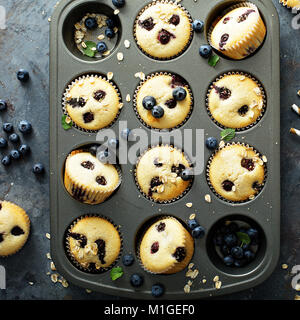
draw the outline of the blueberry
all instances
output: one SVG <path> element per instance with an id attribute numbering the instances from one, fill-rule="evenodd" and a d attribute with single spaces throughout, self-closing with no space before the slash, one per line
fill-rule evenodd
<path id="1" fill-rule="evenodd" d="M 227 266 L 232 266 L 234 262 L 234 258 L 233 260 L 232 256 L 228 255 L 229 256 L 225 256 L 223 259 L 224 264 Z"/>
<path id="2" fill-rule="evenodd" d="M 210 137 L 206 139 L 206 144 L 207 148 L 213 150 L 217 148 L 218 146 L 218 140 L 214 137 Z"/>
<path id="3" fill-rule="evenodd" d="M 99 53 L 103 53 L 107 51 L 108 49 L 108 48 L 105 42 L 101 41 L 97 44 L 96 48 Z"/>
<path id="4" fill-rule="evenodd" d="M 159 284 L 156 284 L 152 286 L 152 291 L 151 289 L 152 295 L 152 296 L 157 297 L 159 297 L 163 295 L 164 293 L 164 289 L 163 285 Z"/>
<path id="5" fill-rule="evenodd" d="M 209 58 L 211 56 L 212 52 L 212 48 L 211 46 L 206 44 L 207 45 L 201 45 L 199 49 L 199 53 L 201 57 L 205 58 Z"/>
<path id="6" fill-rule="evenodd" d="M 10 123 L 4 123 L 3 126 L 3 130 L 7 133 L 9 133 L 13 131 L 13 125 Z"/>
<path id="7" fill-rule="evenodd" d="M 3 100 L 0 100 L 0 111 L 5 111 L 7 108 L 7 102 Z"/>
<path id="8" fill-rule="evenodd" d="M 242 248 L 238 246 L 236 246 L 231 249 L 231 254 L 234 258 L 239 259 L 243 258 L 244 253 Z"/>
<path id="9" fill-rule="evenodd" d="M 125 140 L 129 140 L 131 134 L 131 130 L 127 128 L 125 130 L 124 128 L 121 132 L 121 137 Z"/>
<path id="10" fill-rule="evenodd" d="M 193 30 L 198 33 L 202 32 L 204 28 L 204 22 L 200 20 L 194 20 L 193 25 Z"/>
<path id="11" fill-rule="evenodd" d="M 34 164 L 34 166 L 32 168 L 33 173 L 38 174 L 39 174 L 43 173 L 45 169 L 44 170 L 44 165 L 40 163 L 36 163 L 38 164 Z"/>
<path id="12" fill-rule="evenodd" d="M 115 24 L 113 20 L 114 19 L 109 18 L 106 20 L 106 23 L 107 27 L 112 28 L 116 27 L 115 26 Z"/>
<path id="13" fill-rule="evenodd" d="M 24 69 L 20 69 L 17 73 L 17 77 L 19 81 L 23 82 L 27 82 L 29 79 L 29 72 Z"/>
<path id="14" fill-rule="evenodd" d="M 237 268 L 243 267 L 246 263 L 247 261 L 244 259 L 235 259 L 234 262 L 234 266 L 239 267 Z"/>
<path id="15" fill-rule="evenodd" d="M 112 149 L 117 149 L 119 146 L 119 141 L 120 140 L 113 138 L 109 140 L 108 143 L 109 147 L 114 148 Z"/>
<path id="16" fill-rule="evenodd" d="M 217 246 L 221 246 L 223 243 L 223 236 L 221 234 L 217 234 L 219 235 L 216 235 L 213 239 L 214 244 Z"/>
<path id="17" fill-rule="evenodd" d="M 112 0 L 113 5 L 119 8 L 123 7 L 125 4 L 125 0 Z"/>
<path id="18" fill-rule="evenodd" d="M 191 180 L 193 178 L 193 174 L 192 170 L 188 169 L 186 169 L 182 171 L 180 175 L 180 177 L 183 179 L 181 180 L 187 181 Z"/>
<path id="19" fill-rule="evenodd" d="M 164 109 L 162 107 L 158 106 L 154 106 L 152 110 L 152 113 L 153 117 L 158 119 L 163 117 L 164 115 Z"/>
<path id="20" fill-rule="evenodd" d="M 193 230 L 200 225 L 198 223 L 195 219 L 191 219 L 193 220 L 189 220 L 188 223 L 188 227 L 192 230 Z"/>
<path id="21" fill-rule="evenodd" d="M 1 162 L 4 166 L 9 166 L 11 164 L 11 160 L 10 156 L 4 156 Z"/>
<path id="22" fill-rule="evenodd" d="M 114 30 L 110 28 L 106 28 L 105 32 L 105 36 L 111 39 L 112 38 L 116 35 L 115 34 Z"/>
<path id="23" fill-rule="evenodd" d="M 26 144 L 22 144 L 19 148 L 19 152 L 23 155 L 25 155 L 30 152 L 30 147 Z"/>
<path id="24" fill-rule="evenodd" d="M 186 98 L 187 94 L 186 90 L 185 89 L 181 87 L 178 87 L 173 90 L 173 98 L 177 101 L 182 101 Z"/>
<path id="25" fill-rule="evenodd" d="M 237 245 L 238 240 L 235 234 L 226 234 L 224 237 L 224 241 L 229 247 L 233 247 Z"/>
<path id="26" fill-rule="evenodd" d="M 19 151 L 14 149 L 15 150 L 11 150 L 10 155 L 12 159 L 16 160 L 20 158 L 20 156 L 21 156 Z"/>
<path id="27" fill-rule="evenodd" d="M 131 274 L 130 281 L 131 285 L 135 287 L 140 287 L 143 283 L 143 277 L 137 274 L 133 274 L 132 276 Z"/>
<path id="28" fill-rule="evenodd" d="M 250 246 L 250 244 L 248 244 L 244 243 L 241 247 L 244 251 L 248 250 Z"/>
<path id="29" fill-rule="evenodd" d="M 0 140 L 0 148 L 6 148 L 8 144 L 6 139 L 1 137 Z"/>
<path id="30" fill-rule="evenodd" d="M 197 239 L 199 238 L 203 238 L 205 235 L 205 230 L 202 226 L 198 226 L 193 230 L 192 231 L 192 236 Z"/>
<path id="31" fill-rule="evenodd" d="M 258 237 L 258 232 L 257 230 L 253 228 L 249 228 L 246 233 L 247 233 L 251 240 L 256 240 Z"/>
<path id="32" fill-rule="evenodd" d="M 225 244 L 221 246 L 221 251 L 224 256 L 230 255 L 231 250 L 230 249 L 227 245 L 228 244 Z"/>
<path id="33" fill-rule="evenodd" d="M 9 135 L 9 139 L 11 142 L 16 143 L 19 141 L 19 137 L 18 134 L 14 133 L 11 133 L 13 134 Z"/>
<path id="34" fill-rule="evenodd" d="M 24 134 L 26 134 L 30 133 L 32 129 L 32 125 L 26 120 L 22 120 L 22 122 L 21 120 L 18 126 L 20 132 Z"/>
<path id="35" fill-rule="evenodd" d="M 151 110 L 156 105 L 156 101 L 154 97 L 150 96 L 145 96 L 147 97 L 144 97 L 142 102 L 143 106 L 146 110 Z"/>
<path id="36" fill-rule="evenodd" d="M 245 252 L 244 250 L 244 256 L 247 261 L 250 261 L 254 259 L 255 258 L 255 254 L 250 250 L 246 250 Z"/>
<path id="37" fill-rule="evenodd" d="M 126 254 L 128 255 L 124 255 L 122 258 L 122 261 L 125 266 L 131 266 L 133 264 L 134 260 L 134 259 L 133 255 L 129 254 Z"/>
<path id="38" fill-rule="evenodd" d="M 89 148 L 89 152 L 94 156 L 98 155 L 97 154 L 97 151 L 99 146 L 98 145 L 94 145 Z"/>
<path id="39" fill-rule="evenodd" d="M 112 161 L 112 156 L 111 152 L 107 149 L 105 150 L 103 150 L 98 153 L 97 156 L 100 162 L 105 163 L 109 163 L 111 159 Z"/>
<path id="40" fill-rule="evenodd" d="M 85 20 L 85 25 L 87 29 L 92 30 L 96 29 L 98 25 L 97 20 L 95 18 L 89 17 Z"/>

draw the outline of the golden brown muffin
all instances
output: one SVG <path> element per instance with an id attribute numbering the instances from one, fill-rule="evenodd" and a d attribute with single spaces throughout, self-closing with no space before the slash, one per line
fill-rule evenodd
<path id="1" fill-rule="evenodd" d="M 291 8 L 300 9 L 300 0 L 279 0 L 280 3 L 285 6 L 289 8 Z"/>

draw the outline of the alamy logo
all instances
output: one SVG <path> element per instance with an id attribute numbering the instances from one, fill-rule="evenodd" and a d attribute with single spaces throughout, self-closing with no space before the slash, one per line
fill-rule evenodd
<path id="1" fill-rule="evenodd" d="M 293 10 L 292 8 L 292 13 L 295 14 L 296 14 L 294 18 L 293 17 L 292 22 L 291 24 L 293 29 L 296 30 L 300 29 L 300 12 L 298 13 L 299 10 L 294 8 Z"/>
<path id="2" fill-rule="evenodd" d="M 297 266 L 294 266 L 291 272 L 292 275 L 295 275 L 292 280 L 292 288 L 296 290 L 298 290 L 300 285 L 300 265 L 295 265 Z"/>
<path id="3" fill-rule="evenodd" d="M 5 291 L 6 287 L 6 274 L 5 267 L 0 265 L 0 289 L 2 290 L 4 289 Z"/>
<path id="4" fill-rule="evenodd" d="M 0 30 L 2 30 L 6 29 L 6 8 L 5 10 L 4 6 L 0 6 Z"/>

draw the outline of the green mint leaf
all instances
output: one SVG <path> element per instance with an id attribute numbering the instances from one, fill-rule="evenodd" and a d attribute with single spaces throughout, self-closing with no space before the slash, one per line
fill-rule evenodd
<path id="1" fill-rule="evenodd" d="M 209 59 L 208 60 L 208 64 L 213 67 L 215 67 L 218 62 L 219 62 L 220 58 L 218 55 L 211 55 Z"/>
<path id="2" fill-rule="evenodd" d="M 92 48 L 96 48 L 96 43 L 92 41 L 85 41 L 86 48 L 83 48 L 83 53 L 88 56 L 90 57 L 94 57 L 96 52 L 95 50 L 92 50 Z"/>
<path id="3" fill-rule="evenodd" d="M 73 125 L 72 121 L 68 122 L 66 122 L 67 117 L 68 119 L 67 115 L 63 115 L 62 117 L 61 124 L 62 122 L 62 126 L 64 130 L 68 130 L 72 128 L 72 123 Z"/>
<path id="4" fill-rule="evenodd" d="M 236 234 L 238 238 L 241 242 L 242 243 L 241 246 L 243 246 L 244 244 L 248 244 L 246 245 L 250 244 L 251 240 L 248 234 L 246 233 L 241 232 L 237 232 Z"/>
<path id="5" fill-rule="evenodd" d="M 222 140 L 228 141 L 232 140 L 235 136 L 235 129 L 227 128 L 229 129 L 226 129 L 222 131 L 221 131 L 220 135 L 221 135 Z"/>
<path id="6" fill-rule="evenodd" d="M 114 281 L 121 277 L 122 277 L 122 276 L 124 273 L 122 267 L 114 267 L 110 272 L 111 279 Z"/>

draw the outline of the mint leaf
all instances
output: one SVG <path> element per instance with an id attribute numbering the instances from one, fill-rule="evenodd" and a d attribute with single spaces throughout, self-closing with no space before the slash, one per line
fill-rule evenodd
<path id="1" fill-rule="evenodd" d="M 246 233 L 240 232 L 236 232 L 236 234 L 238 238 L 241 242 L 241 248 L 244 244 L 248 244 L 246 245 L 250 244 L 251 240 L 248 234 Z"/>
<path id="2" fill-rule="evenodd" d="M 211 55 L 209 59 L 208 60 L 208 64 L 213 67 L 215 67 L 218 62 L 219 62 L 220 58 L 218 55 Z"/>
<path id="3" fill-rule="evenodd" d="M 83 48 L 83 53 L 88 56 L 90 57 L 94 57 L 96 52 L 96 50 L 92 50 L 92 48 L 96 48 L 96 43 L 92 41 L 85 41 L 86 48 Z"/>
<path id="4" fill-rule="evenodd" d="M 110 272 L 111 279 L 114 281 L 121 277 L 122 277 L 122 276 L 124 273 L 122 267 L 114 267 Z"/>
<path id="5" fill-rule="evenodd" d="M 61 124 L 62 122 L 62 126 L 64 130 L 68 130 L 71 129 L 73 124 L 72 120 L 68 121 L 67 118 L 70 118 L 66 115 L 63 115 L 62 117 Z"/>
<path id="6" fill-rule="evenodd" d="M 221 131 L 220 135 L 221 135 L 222 140 L 228 141 L 232 140 L 235 136 L 235 129 L 227 128 L 229 129 L 226 129 L 222 131 Z"/>

